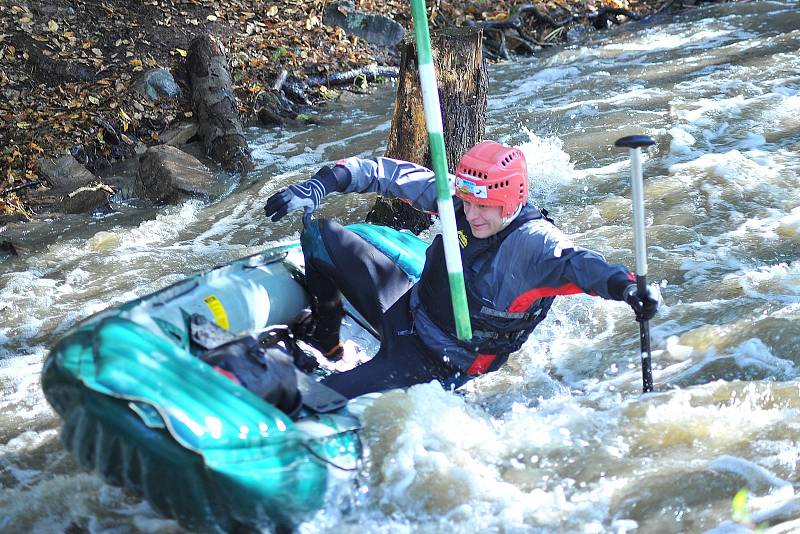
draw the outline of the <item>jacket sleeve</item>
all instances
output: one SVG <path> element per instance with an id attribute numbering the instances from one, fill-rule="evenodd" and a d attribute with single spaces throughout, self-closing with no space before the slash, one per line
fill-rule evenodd
<path id="1" fill-rule="evenodd" d="M 518 245 L 531 253 L 528 264 L 528 280 L 534 281 L 541 295 L 546 296 L 573 294 L 582 292 L 613 300 L 622 300 L 623 290 L 634 281 L 634 276 L 621 264 L 610 264 L 597 252 L 575 246 L 560 230 L 547 222 L 537 221 L 523 227 L 523 236 L 527 243 Z"/>
<path id="2" fill-rule="evenodd" d="M 431 213 L 437 213 L 435 177 L 433 171 L 422 166 L 412 163 L 394 159 L 381 157 L 366 159 L 352 157 L 338 163 L 345 166 L 350 174 L 351 180 L 344 192 L 354 192 L 363 193 L 374 192 L 390 198 L 396 198 L 406 201 L 416 208 Z"/>

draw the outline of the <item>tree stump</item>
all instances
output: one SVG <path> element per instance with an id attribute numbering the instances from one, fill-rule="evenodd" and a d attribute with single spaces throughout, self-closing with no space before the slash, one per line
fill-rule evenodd
<path id="1" fill-rule="evenodd" d="M 186 64 L 192 91 L 193 109 L 199 125 L 199 132 L 202 136 L 207 154 L 227 170 L 245 173 L 253 169 L 253 164 L 239 115 L 239 108 L 233 89 L 225 55 L 220 42 L 210 35 L 201 35 L 193 40 L 189 47 Z"/>
<path id="2" fill-rule="evenodd" d="M 474 28 L 450 28 L 431 33 L 431 42 L 441 105 L 448 169 L 452 172 L 463 154 L 482 139 L 485 129 L 485 115 L 487 103 L 488 79 L 482 55 L 482 30 Z M 421 91 L 419 83 L 416 46 L 412 35 L 402 42 L 402 56 L 395 107 L 385 156 L 413 162 L 431 168 L 431 160 Z M 368 222 L 406 229 L 418 234 L 432 224 L 430 216 L 399 200 L 379 197 L 366 218 Z"/>

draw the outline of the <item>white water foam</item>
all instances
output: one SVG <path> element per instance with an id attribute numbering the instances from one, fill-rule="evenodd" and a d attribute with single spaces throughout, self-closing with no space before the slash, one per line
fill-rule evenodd
<path id="1" fill-rule="evenodd" d="M 125 250 L 145 248 L 149 249 L 160 244 L 167 244 L 176 241 L 183 230 L 196 221 L 199 213 L 204 208 L 204 203 L 197 200 L 189 200 L 177 206 L 167 208 L 152 220 L 143 221 L 138 227 L 126 232 L 122 233 L 118 249 Z"/>
<path id="2" fill-rule="evenodd" d="M 793 209 L 790 213 L 781 217 L 777 222 L 775 230 L 777 234 L 784 238 L 795 240 L 795 241 L 800 240 L 800 207 Z"/>
<path id="3" fill-rule="evenodd" d="M 574 184 L 577 175 L 569 154 L 564 149 L 562 141 L 556 137 L 541 137 L 524 126 L 523 131 L 527 136 L 528 140 L 516 145 L 525 155 L 528 168 L 529 178 L 529 189 L 528 198 L 534 200 L 537 205 L 550 205 L 561 189 Z"/>
<path id="4" fill-rule="evenodd" d="M 552 67 L 540 70 L 533 75 L 528 77 L 514 86 L 514 88 L 504 94 L 502 99 L 489 99 L 487 103 L 487 112 L 493 112 L 500 111 L 505 112 L 516 103 L 530 100 L 531 96 L 540 93 L 542 89 L 552 86 L 554 84 L 562 84 L 566 82 L 570 79 L 578 77 L 579 71 L 577 67 Z"/>
<path id="5" fill-rule="evenodd" d="M 671 137 L 670 146 L 670 153 L 680 154 L 693 153 L 695 149 L 692 149 L 696 142 L 695 137 L 687 131 L 679 127 L 673 127 L 668 132 Z"/>
<path id="6" fill-rule="evenodd" d="M 62 532 L 76 528 L 92 532 L 149 532 L 163 534 L 177 534 L 184 531 L 178 527 L 176 522 L 159 518 L 148 505 L 131 499 L 119 488 L 107 486 L 96 476 L 83 473 L 50 476 L 29 487 L 5 489 L 0 495 L 0 530 L 7 532 Z"/>
<path id="7" fill-rule="evenodd" d="M 736 150 L 732 150 L 727 152 L 718 154 L 704 154 L 697 158 L 687 162 L 674 164 L 669 167 L 669 174 L 687 177 L 693 177 L 693 181 L 699 185 L 707 178 L 715 178 L 718 183 L 727 189 L 732 187 L 741 192 L 749 192 L 771 182 L 776 181 L 782 168 L 774 163 L 761 152 L 745 153 Z M 720 195 L 724 192 L 719 190 Z"/>
<path id="8" fill-rule="evenodd" d="M 378 133 L 390 131 L 391 121 L 386 120 L 365 130 L 356 128 L 349 130 L 345 136 L 338 135 L 334 140 L 324 134 L 321 126 L 316 126 L 317 131 L 306 129 L 299 132 L 290 132 L 288 139 L 276 139 L 276 136 L 268 135 L 250 142 L 252 156 L 258 170 L 270 167 L 277 167 L 279 173 L 295 172 L 311 168 L 311 175 L 322 165 L 341 158 L 341 149 L 364 143 L 361 152 L 350 153 L 346 156 L 373 156 L 379 147 L 372 146 L 369 141 Z"/>
<path id="9" fill-rule="evenodd" d="M 47 350 L 43 347 L 24 347 L 31 354 L 22 354 L 16 353 L 11 357 L 0 358 L 0 390 L 3 394 L 0 400 L 0 415 L 3 421 L 3 429 L 12 423 L 20 428 L 25 428 L 27 422 L 38 419 L 52 417 L 52 411 L 46 402 L 40 386 L 41 363 Z"/>
<path id="10" fill-rule="evenodd" d="M 598 434 L 606 434 L 613 427 L 606 418 L 566 397 L 544 402 L 536 412 L 520 405 L 501 419 L 494 419 L 465 403 L 460 396 L 443 391 L 437 383 L 413 386 L 406 392 L 394 392 L 379 399 L 365 414 L 365 435 L 371 450 L 371 476 L 377 502 L 388 517 L 397 520 L 410 517 L 426 531 L 436 525 L 468 532 L 479 532 L 487 529 L 514 530 L 535 528 L 552 529 L 575 528 L 581 524 L 585 532 L 602 532 L 611 487 L 623 483 L 602 478 L 598 483 L 586 484 L 552 475 L 562 468 L 568 470 L 571 461 L 563 455 L 566 449 L 578 457 L 582 448 L 589 453 L 598 446 Z"/>
<path id="11" fill-rule="evenodd" d="M 766 266 L 744 272 L 740 274 L 730 275 L 726 278 L 735 278 L 741 285 L 745 295 L 752 298 L 762 299 L 771 302 L 800 303 L 800 261 L 796 261 L 789 264 L 783 263 L 776 265 Z"/>
<path id="12" fill-rule="evenodd" d="M 637 39 L 621 43 L 613 43 L 603 47 L 609 50 L 628 52 L 650 52 L 683 49 L 698 47 L 704 49 L 716 48 L 723 43 L 753 35 L 742 32 L 735 33 L 735 29 L 705 29 L 689 28 L 684 32 L 674 34 L 674 26 L 669 32 L 656 30 L 642 35 Z"/>
<path id="13" fill-rule="evenodd" d="M 756 383 L 740 384 L 741 391 L 732 390 L 730 398 L 718 399 L 716 391 L 727 386 L 720 381 L 683 390 L 679 390 L 660 396 L 663 401 L 648 407 L 641 425 L 637 425 L 639 434 L 636 442 L 629 443 L 632 449 L 644 444 L 658 447 L 671 448 L 680 443 L 694 446 L 699 459 L 710 451 L 729 450 L 750 439 L 771 426 L 780 425 L 784 418 L 783 408 L 772 405 L 769 385 L 764 386 Z"/>
<path id="14" fill-rule="evenodd" d="M 713 96 L 709 98 L 697 98 L 685 101 L 677 100 L 672 102 L 672 114 L 679 120 L 688 124 L 685 128 L 695 136 L 700 136 L 705 142 L 733 146 L 741 150 L 764 147 L 768 142 L 767 138 L 779 140 L 786 135 L 795 136 L 800 123 L 800 97 L 794 89 L 783 88 L 771 93 L 756 94 L 756 89 L 750 90 L 751 96 L 745 95 L 738 91 L 730 95 L 720 96 L 718 87 L 713 82 L 707 91 Z M 706 90 L 697 82 L 687 83 L 686 91 L 697 93 Z M 737 123 L 737 131 L 732 134 L 730 130 L 731 123 Z M 744 72 L 742 76 L 754 76 L 758 73 Z M 728 77 L 732 73 L 725 73 Z"/>

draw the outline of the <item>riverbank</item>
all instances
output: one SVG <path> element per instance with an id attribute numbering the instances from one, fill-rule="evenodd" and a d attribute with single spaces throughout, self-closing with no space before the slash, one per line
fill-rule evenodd
<path id="1" fill-rule="evenodd" d="M 0 133 L 0 222 L 36 216 L 29 197 L 45 192 L 55 184 L 44 175 L 42 159 L 71 155 L 94 174 L 118 160 L 135 157 L 146 147 L 159 143 L 164 132 L 177 122 L 193 120 L 184 65 L 190 40 L 203 32 L 217 35 L 225 46 L 242 117 L 246 123 L 258 122 L 259 96 L 282 79 L 298 82 L 373 65 L 396 67 L 400 57 L 395 46 L 372 44 L 328 22 L 330 2 L 285 0 L 258 2 L 243 0 L 183 0 L 176 2 L 126 2 L 122 0 L 55 0 L 45 3 L 14 0 L 0 7 Z M 513 34 L 490 54 L 496 57 L 531 52 L 568 41 L 570 28 L 581 25 L 598 29 L 665 9 L 691 3 L 686 0 L 557 0 L 527 4 L 511 0 L 486 4 L 482 2 L 428 2 L 432 28 L 475 24 L 502 27 L 504 22 L 514 22 Z M 351 7 L 344 3 L 335 8 L 345 16 L 352 12 L 378 13 L 399 23 L 407 32 L 412 29 L 409 3 L 389 0 L 358 0 Z M 141 78 L 157 69 L 165 69 L 173 75 L 179 93 L 173 96 L 148 97 Z M 302 95 L 312 110 L 339 93 L 319 82 Z M 365 91 L 363 80 L 342 90 Z M 487 39 L 498 38 L 498 30 L 486 30 Z"/>

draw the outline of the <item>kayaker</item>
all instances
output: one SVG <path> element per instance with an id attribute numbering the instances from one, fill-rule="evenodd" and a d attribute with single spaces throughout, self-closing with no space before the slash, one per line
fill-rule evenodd
<path id="1" fill-rule="evenodd" d="M 308 341 L 332 361 L 342 357 L 342 347 L 339 333 L 342 316 L 342 294 L 381 335 L 381 346 L 375 357 L 351 370 L 326 377 L 324 383 L 349 398 L 372 392 L 437 380 L 447 387 L 456 387 L 481 374 L 499 369 L 520 347 L 547 314 L 556 296 L 583 293 L 628 303 L 639 320 L 650 320 L 659 308 L 660 294 L 649 287 L 646 295 L 639 295 L 632 274 L 622 265 L 608 264 L 600 254 L 574 245 L 555 225 L 546 213 L 528 203 L 528 171 L 522 151 L 491 141 L 483 141 L 466 152 L 457 166 L 454 179 L 456 216 L 473 336 L 467 343 L 456 338 L 442 236 L 438 235 L 428 249 L 421 279 L 414 284 L 398 266 L 365 240 L 333 221 L 307 219 L 301 239 L 315 328 Z M 328 193 L 374 193 L 406 201 L 418 209 L 432 213 L 437 210 L 434 172 L 411 162 L 379 157 L 366 159 L 351 157 L 320 169 L 311 179 L 285 188 L 269 198 L 264 210 L 275 222 L 294 209 L 311 213 Z"/>

